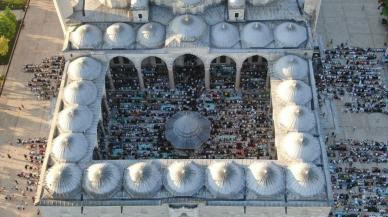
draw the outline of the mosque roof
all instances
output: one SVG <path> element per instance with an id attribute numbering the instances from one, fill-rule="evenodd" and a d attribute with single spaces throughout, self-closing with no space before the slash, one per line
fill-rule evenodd
<path id="1" fill-rule="evenodd" d="M 286 155 L 290 160 L 301 160 L 305 162 L 310 162 L 316 160 L 320 155 L 320 147 L 318 139 L 313 137 L 311 134 L 307 133 L 293 132 L 288 132 L 283 138 L 280 144 L 280 151 Z"/>
<path id="2" fill-rule="evenodd" d="M 300 195 L 305 196 L 312 196 L 318 194 L 322 192 L 325 185 L 325 181 L 323 171 L 318 167 L 312 164 L 308 163 L 298 162 L 299 163 L 294 163 L 289 166 L 287 173 L 287 188 Z"/>
<path id="3" fill-rule="evenodd" d="M 150 0 L 131 0 L 131 8 L 136 9 L 143 9 L 148 7 L 149 1 Z"/>
<path id="4" fill-rule="evenodd" d="M 285 80 L 280 83 L 277 88 L 276 93 L 279 98 L 285 103 L 293 103 L 299 105 L 304 105 L 312 99 L 312 94 L 310 86 L 301 81 L 295 80 Z"/>
<path id="5" fill-rule="evenodd" d="M 304 42 L 307 40 L 307 31 L 306 27 L 303 26 L 292 22 L 284 22 L 280 24 L 274 29 L 274 33 L 275 41 L 282 47 L 298 47 Z"/>
<path id="6" fill-rule="evenodd" d="M 72 106 L 66 108 L 59 113 L 58 118 L 58 126 L 62 133 L 63 132 L 83 132 L 88 129 L 91 125 L 93 120 L 93 115 L 91 111 L 85 106 Z"/>
<path id="7" fill-rule="evenodd" d="M 239 43 L 240 39 L 240 34 L 238 28 L 234 25 L 229 23 L 223 22 L 221 22 L 211 27 L 211 42 L 215 47 L 222 48 L 230 48 L 234 46 Z"/>
<path id="8" fill-rule="evenodd" d="M 57 163 L 48 170 L 45 179 L 45 187 L 50 194 L 55 198 L 65 198 L 77 196 L 81 191 L 81 182 L 82 172 L 80 168 L 76 164 L 68 163 Z"/>
<path id="9" fill-rule="evenodd" d="M 77 133 L 65 133 L 61 134 L 53 140 L 53 144 L 52 147 L 51 152 L 55 160 L 59 162 L 67 162 L 74 163 L 80 161 L 87 154 L 88 148 L 88 142 L 83 134 Z"/>
<path id="10" fill-rule="evenodd" d="M 245 2 L 247 1 L 243 0 L 228 0 L 228 6 L 234 8 L 240 8 L 245 6 Z"/>
<path id="11" fill-rule="evenodd" d="M 141 45 L 146 48 L 159 48 L 163 46 L 165 42 L 165 34 L 166 36 L 165 28 L 162 24 L 154 22 L 150 22 L 150 23 L 145 24 L 140 27 L 137 33 L 137 42 Z"/>
<path id="12" fill-rule="evenodd" d="M 280 111 L 279 116 L 279 121 L 280 125 L 288 131 L 294 131 L 307 132 L 314 128 L 316 124 L 314 115 L 311 110 L 306 107 L 291 104 L 286 106 Z"/>
<path id="13" fill-rule="evenodd" d="M 82 80 L 80 79 L 87 80 L 94 80 L 100 77 L 102 73 L 102 66 L 101 62 L 100 62 L 95 59 L 91 57 L 80 57 L 71 61 L 68 67 L 68 72 L 67 70 L 68 75 L 71 80 Z"/>
<path id="14" fill-rule="evenodd" d="M 169 37 L 173 38 L 179 41 L 194 41 L 198 40 L 202 38 L 208 27 L 208 26 L 202 17 L 194 15 L 187 14 L 185 15 L 181 15 L 176 17 L 170 22 L 169 27 L 171 34 Z"/>
<path id="15" fill-rule="evenodd" d="M 264 161 L 259 161 L 251 164 L 246 171 L 246 184 L 248 189 L 258 195 L 263 195 L 267 196 L 276 194 L 284 190 L 284 180 L 285 180 L 282 169 L 273 163 Z"/>
<path id="16" fill-rule="evenodd" d="M 85 24 L 76 28 L 70 35 L 70 41 L 72 44 L 73 48 L 78 49 L 92 49 L 97 48 L 101 45 L 102 41 L 102 32 L 97 26 L 89 24 Z"/>
<path id="17" fill-rule="evenodd" d="M 267 46 L 274 40 L 272 31 L 271 30 L 266 24 L 259 22 L 251 22 L 246 24 L 245 24 L 241 32 L 241 37 L 242 47 L 247 48 L 265 47 Z"/>
<path id="18" fill-rule="evenodd" d="M 89 105 L 93 103 L 97 100 L 97 88 L 93 82 L 85 80 L 77 80 L 79 81 L 74 81 L 67 85 L 64 90 L 64 94 L 63 98 L 66 103 L 72 105 L 81 105 L 85 106 Z"/>
<path id="19" fill-rule="evenodd" d="M 280 78 L 281 79 L 302 80 L 306 78 L 309 70 L 307 61 L 304 59 L 294 55 L 287 55 L 280 58 L 275 62 L 274 67 L 274 74 L 275 76 Z"/>
<path id="20" fill-rule="evenodd" d="M 130 48 L 133 43 L 135 42 L 136 38 L 136 34 L 134 30 L 130 25 L 123 23 L 114 23 L 107 28 L 105 32 L 104 39 L 104 47 L 112 49 L 113 48 L 117 49 L 118 48 Z"/>
<path id="21" fill-rule="evenodd" d="M 162 180 L 162 174 L 160 166 L 157 166 L 156 164 L 148 162 L 139 162 L 131 165 L 126 168 L 124 172 L 124 187 L 127 192 L 132 196 L 137 197 L 151 197 L 158 193 L 163 185 Z"/>
<path id="22" fill-rule="evenodd" d="M 129 1 L 131 0 L 99 0 L 101 4 L 102 4 L 110 8 L 125 8 L 129 6 Z"/>

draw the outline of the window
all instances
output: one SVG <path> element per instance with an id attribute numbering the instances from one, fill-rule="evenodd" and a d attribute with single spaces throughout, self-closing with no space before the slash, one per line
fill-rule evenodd
<path id="1" fill-rule="evenodd" d="M 138 14 L 138 18 L 141 19 L 142 19 L 142 14 Z"/>
<path id="2" fill-rule="evenodd" d="M 239 17 L 239 13 L 235 13 L 235 18 L 238 18 Z"/>

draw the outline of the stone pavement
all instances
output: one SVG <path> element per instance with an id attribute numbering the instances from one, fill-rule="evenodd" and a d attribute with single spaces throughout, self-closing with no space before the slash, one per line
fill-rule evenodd
<path id="1" fill-rule="evenodd" d="M 17 173 L 24 170 L 25 161 L 23 155 L 27 151 L 24 147 L 11 146 L 10 141 L 15 145 L 17 137 L 26 138 L 33 138 L 43 136 L 47 137 L 49 132 L 50 108 L 50 102 L 44 101 L 37 101 L 25 86 L 27 81 L 31 79 L 32 74 L 25 73 L 21 70 L 24 64 L 33 63 L 40 63 L 43 58 L 59 54 L 60 55 L 63 41 L 63 35 L 55 10 L 54 6 L 51 0 L 31 0 L 30 7 L 27 13 L 24 26 L 21 33 L 10 68 L 3 92 L 0 98 L 0 160 L 2 165 L 0 175 L 0 187 L 4 186 L 8 189 L 14 186 L 14 180 Z M 17 216 L 28 217 L 36 216 L 36 208 L 29 207 L 23 211 L 16 210 L 16 201 L 21 201 L 21 195 L 12 201 L 4 200 L 4 195 L 0 195 L 0 217 L 13 217 Z M 31 205 L 31 197 L 33 194 L 24 199 Z M 7 159 L 7 153 L 12 154 L 12 159 Z M 18 110 L 23 103 L 25 109 Z"/>
<path id="2" fill-rule="evenodd" d="M 317 31 L 321 36 L 324 44 L 327 46 L 331 39 L 333 40 L 333 46 L 346 42 L 353 46 L 368 47 L 384 47 L 384 43 L 388 41 L 388 29 L 381 24 L 381 17 L 379 14 L 377 0 L 322 0 L 320 15 L 318 22 Z"/>

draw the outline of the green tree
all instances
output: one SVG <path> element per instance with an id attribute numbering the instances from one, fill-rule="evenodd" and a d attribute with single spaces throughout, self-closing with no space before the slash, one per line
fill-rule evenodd
<path id="1" fill-rule="evenodd" d="M 6 37 L 8 39 L 10 39 L 15 35 L 17 26 L 17 22 L 16 17 L 11 10 L 7 7 L 1 14 L 0 12 L 0 35 L 2 35 Z"/>
<path id="2" fill-rule="evenodd" d="M 5 38 L 4 36 L 0 36 L 0 56 L 4 56 L 8 53 L 9 47 L 9 39 Z"/>

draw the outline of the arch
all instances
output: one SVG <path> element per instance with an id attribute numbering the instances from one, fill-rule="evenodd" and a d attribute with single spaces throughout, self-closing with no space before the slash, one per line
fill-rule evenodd
<path id="1" fill-rule="evenodd" d="M 263 57 L 258 55 L 247 57 L 244 61 L 241 68 L 241 81 L 240 87 L 244 90 L 248 90 L 260 88 L 268 86 L 268 63 L 267 59 Z"/>
<path id="2" fill-rule="evenodd" d="M 106 85 L 106 90 L 112 90 L 110 89 L 121 90 L 139 90 L 140 88 L 139 78 L 137 70 L 133 62 L 127 58 L 122 56 L 116 56 L 110 60 L 109 65 L 109 73 L 107 74 Z"/>
<path id="3" fill-rule="evenodd" d="M 205 86 L 205 73 L 204 62 L 198 57 L 194 55 L 190 54 L 185 54 L 178 57 L 174 60 L 173 67 L 174 77 L 176 88 L 179 90 L 186 90 L 188 89 L 195 90 L 195 92 L 199 93 L 199 90 Z"/>
<path id="4" fill-rule="evenodd" d="M 161 59 L 161 58 L 154 56 L 150 56 L 142 60 L 141 65 L 141 71 L 143 76 L 145 88 L 149 90 L 153 89 L 156 90 L 163 90 L 167 91 L 169 88 L 169 81 L 168 70 L 166 62 Z"/>
<path id="5" fill-rule="evenodd" d="M 234 88 L 235 84 L 236 68 L 236 63 L 233 58 L 223 55 L 215 58 L 211 61 L 210 68 L 210 89 L 230 89 Z"/>

